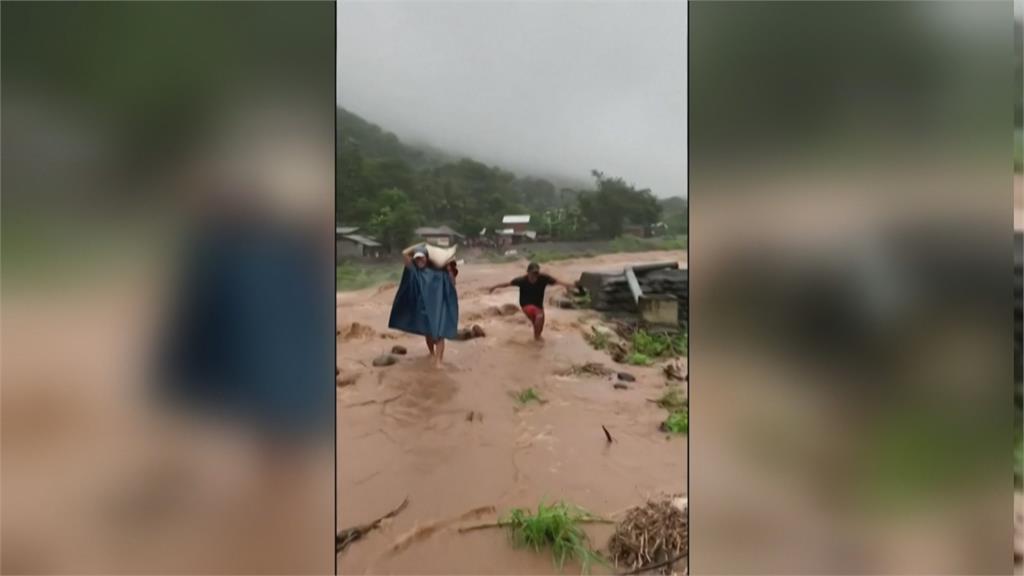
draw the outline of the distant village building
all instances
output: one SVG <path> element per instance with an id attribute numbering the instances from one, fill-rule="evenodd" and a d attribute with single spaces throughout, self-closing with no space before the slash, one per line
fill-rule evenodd
<path id="1" fill-rule="evenodd" d="M 502 228 L 495 231 L 499 245 L 519 244 L 525 241 L 535 241 L 537 237 L 536 231 L 530 230 L 529 227 L 531 219 L 530 215 L 526 214 L 524 215 L 505 215 L 502 220 Z"/>
<path id="2" fill-rule="evenodd" d="M 518 233 L 520 234 L 527 231 L 532 217 L 528 214 L 523 215 L 505 215 L 502 220 L 503 228 L 513 230 L 514 233 Z"/>
<path id="3" fill-rule="evenodd" d="M 339 261 L 343 258 L 379 258 L 385 254 L 385 249 L 378 241 L 371 237 L 358 234 L 360 228 L 356 227 L 336 227 L 336 257 Z"/>
<path id="4" fill-rule="evenodd" d="M 415 229 L 415 234 L 421 239 L 429 243 L 439 246 L 446 247 L 458 244 L 464 239 L 464 236 L 451 228 L 447 226 L 440 226 L 438 227 L 423 227 Z"/>

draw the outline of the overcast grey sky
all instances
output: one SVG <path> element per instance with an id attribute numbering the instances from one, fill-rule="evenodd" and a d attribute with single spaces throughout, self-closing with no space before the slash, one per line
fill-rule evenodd
<path id="1" fill-rule="evenodd" d="M 514 170 L 588 179 L 592 167 L 650 189 L 660 197 L 686 194 L 686 6 L 684 1 L 640 2 L 443 2 L 439 1 L 363 2 L 344 0 L 338 3 L 338 103 L 406 140 L 423 142 Z"/>

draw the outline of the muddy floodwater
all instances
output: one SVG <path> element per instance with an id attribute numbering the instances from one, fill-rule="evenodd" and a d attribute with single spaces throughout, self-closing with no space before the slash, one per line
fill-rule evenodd
<path id="1" fill-rule="evenodd" d="M 565 500 L 600 515 L 614 515 L 659 493 L 686 493 L 687 438 L 658 431 L 667 412 L 652 402 L 667 390 L 661 364 L 643 368 L 615 364 L 605 352 L 592 349 L 582 335 L 602 319 L 593 311 L 559 309 L 550 302 L 565 289 L 549 287 L 544 344 L 534 343 L 528 321 L 522 313 L 500 315 L 496 308 L 519 301 L 516 288 L 489 294 L 485 288 L 524 273 L 525 262 L 506 264 L 464 264 L 459 277 L 460 325 L 480 324 L 487 336 L 463 342 L 449 342 L 443 371 L 431 368 L 422 338 L 386 329 L 395 285 L 339 294 L 337 307 L 339 380 L 346 384 L 337 388 L 337 523 L 340 530 L 376 519 L 409 498 L 406 509 L 337 556 L 339 574 L 555 574 L 550 554 L 514 549 L 499 528 L 460 533 L 458 527 L 493 521 L 513 506 L 535 508 L 539 501 Z M 685 251 L 609 255 L 546 264 L 541 269 L 564 281 L 575 281 L 584 270 L 616 271 L 628 263 L 674 261 L 686 264 Z M 563 376 L 558 374 L 573 365 L 596 361 L 637 377 L 626 390 L 614 388 L 615 376 Z M 409 350 L 395 365 L 378 368 L 371 361 L 397 344 Z M 594 547 L 603 550 L 612 531 L 611 525 L 587 525 Z M 531 386 L 545 402 L 520 405 L 511 394 Z M 564 573 L 579 573 L 580 566 L 566 564 Z M 615 442 L 608 444 L 601 426 L 607 427 Z"/>

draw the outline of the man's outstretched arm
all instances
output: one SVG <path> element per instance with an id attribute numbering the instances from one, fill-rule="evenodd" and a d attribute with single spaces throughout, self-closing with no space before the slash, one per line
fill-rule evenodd
<path id="1" fill-rule="evenodd" d="M 495 291 L 499 289 L 508 287 L 512 287 L 514 285 L 510 282 L 504 282 L 495 285 L 489 288 L 487 292 L 492 293 Z"/>

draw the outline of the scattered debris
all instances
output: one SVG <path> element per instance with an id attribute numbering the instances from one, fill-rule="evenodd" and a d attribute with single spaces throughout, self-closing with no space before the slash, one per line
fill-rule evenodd
<path id="1" fill-rule="evenodd" d="M 666 377 L 671 380 L 682 381 L 686 381 L 687 375 L 683 373 L 681 363 L 677 360 L 666 365 L 663 369 L 663 371 Z"/>
<path id="2" fill-rule="evenodd" d="M 603 425 L 602 424 L 602 428 L 606 437 L 608 443 L 610 443 L 614 442 L 614 441 L 610 433 L 607 428 Z"/>
<path id="3" fill-rule="evenodd" d="M 408 503 L 407 496 L 398 507 L 372 522 L 342 530 L 336 534 L 336 554 L 340 553 L 350 544 L 355 541 L 360 539 L 368 533 L 377 528 L 383 521 L 394 517 L 407 507 Z"/>
<path id="4" fill-rule="evenodd" d="M 637 379 L 632 374 L 625 372 L 617 372 L 617 378 L 621 381 L 629 382 L 633 382 Z"/>
<path id="5" fill-rule="evenodd" d="M 589 362 L 581 365 L 575 364 L 568 368 L 557 373 L 558 375 L 563 376 L 591 375 L 598 376 L 609 376 L 615 372 L 600 363 Z"/>
<path id="6" fill-rule="evenodd" d="M 494 514 L 497 509 L 493 506 L 484 506 L 475 508 L 456 517 L 428 523 L 424 525 L 417 526 L 399 538 L 391 547 L 389 551 L 391 553 L 401 552 L 413 544 L 428 538 L 439 531 L 446 529 L 454 524 L 477 518 L 486 514 Z"/>
<path id="7" fill-rule="evenodd" d="M 644 505 L 631 509 L 617 526 L 608 546 L 611 559 L 617 566 L 631 569 L 624 574 L 637 574 L 656 571 L 662 574 L 671 574 L 672 565 L 688 557 L 687 499 L 678 494 L 649 501 Z"/>
<path id="8" fill-rule="evenodd" d="M 397 359 L 394 355 L 390 354 L 382 354 L 373 360 L 372 364 L 376 367 L 381 367 L 390 366 L 396 363 Z"/>
<path id="9" fill-rule="evenodd" d="M 609 352 L 613 360 L 617 363 L 628 363 L 628 358 L 630 354 L 627 348 L 622 343 L 614 343 L 609 348 Z"/>
<path id="10" fill-rule="evenodd" d="M 618 273 L 583 272 L 577 284 L 584 288 L 590 297 L 593 308 L 604 311 L 616 311 L 634 313 L 643 312 L 642 300 L 651 299 L 661 300 L 670 296 L 674 303 L 676 319 L 679 324 L 687 322 L 688 296 L 688 270 L 679 268 L 679 262 L 661 263 L 631 266 Z"/>
<path id="11" fill-rule="evenodd" d="M 358 322 L 354 322 L 345 326 L 340 330 L 336 330 L 336 334 L 341 336 L 343 341 L 346 341 L 354 339 L 370 338 L 376 335 L 376 331 L 367 325 L 361 324 Z"/>
<path id="12" fill-rule="evenodd" d="M 406 355 L 408 351 L 406 347 L 400 345 L 396 345 L 392 347 L 391 353 L 399 355 Z"/>
<path id="13" fill-rule="evenodd" d="M 481 326 L 477 324 L 473 324 L 471 327 L 460 329 L 457 336 L 458 340 L 467 340 L 484 337 L 487 335 Z"/>
<path id="14" fill-rule="evenodd" d="M 628 390 L 629 386 L 626 384 L 622 382 L 617 382 L 612 385 L 616 389 L 624 390 Z"/>
<path id="15" fill-rule="evenodd" d="M 340 388 L 348 386 L 353 385 L 359 380 L 360 374 L 351 374 L 344 376 L 339 375 L 341 374 L 336 375 L 336 387 Z"/>

